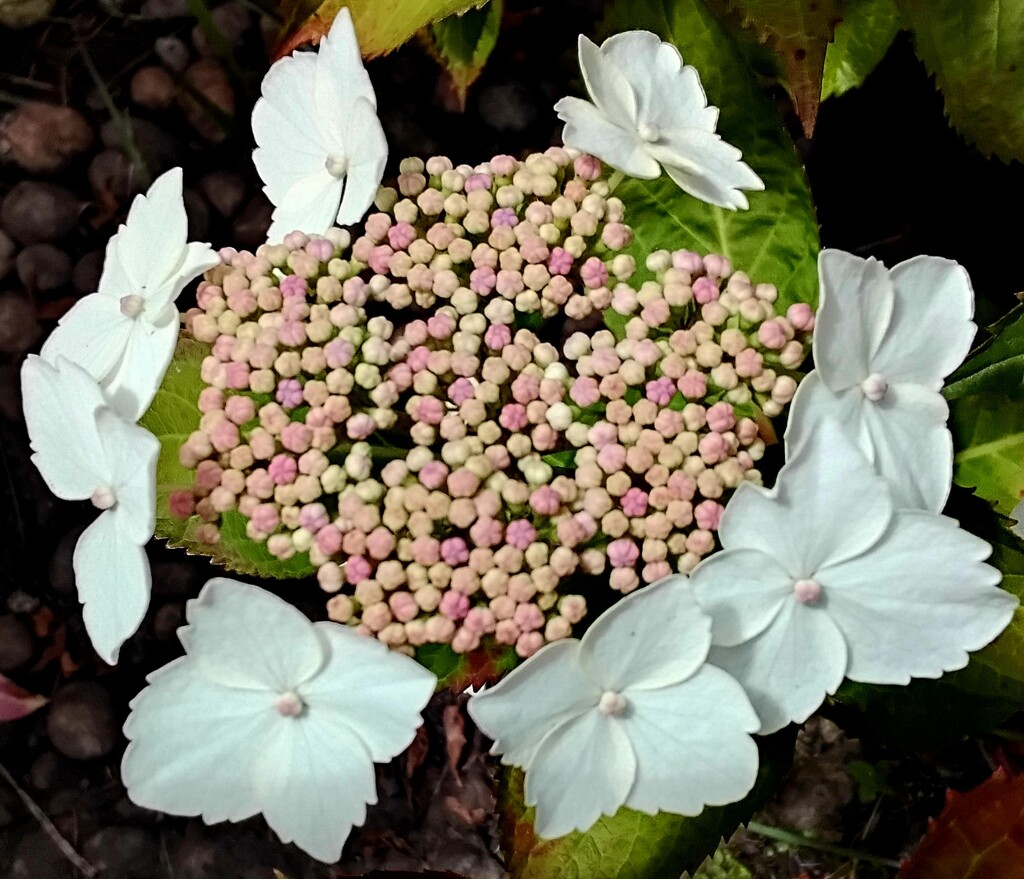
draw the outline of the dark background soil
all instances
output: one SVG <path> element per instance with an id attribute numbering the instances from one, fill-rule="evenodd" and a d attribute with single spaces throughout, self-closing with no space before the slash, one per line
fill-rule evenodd
<path id="1" fill-rule="evenodd" d="M 113 670 L 94 657 L 84 633 L 70 564 L 74 541 L 91 518 L 89 508 L 54 500 L 30 463 L 18 392 L 18 366 L 77 297 L 94 291 L 105 243 L 123 217 L 131 196 L 169 166 L 184 166 L 192 238 L 254 249 L 263 239 L 270 213 L 248 156 L 252 146 L 247 118 L 267 64 L 265 41 L 276 25 L 252 3 L 227 2 L 214 10 L 235 69 L 220 62 L 184 0 L 59 2 L 51 16 L 25 31 L 0 30 L 0 111 L 23 112 L 26 100 L 72 106 L 81 119 L 44 124 L 35 136 L 23 119 L 0 170 L 0 672 L 52 702 L 23 721 L 0 725 L 0 764 L 12 778 L 0 778 L 0 878 L 61 879 L 77 873 L 24 802 L 27 797 L 49 816 L 58 832 L 107 879 L 271 879 L 275 867 L 291 877 L 360 875 L 371 870 L 413 871 L 428 867 L 485 879 L 502 875 L 494 856 L 493 806 L 481 741 L 449 697 L 432 702 L 426 733 L 409 753 L 381 772 L 381 804 L 349 847 L 343 867 L 328 871 L 273 838 L 260 819 L 214 828 L 141 810 L 127 800 L 118 780 L 122 721 L 146 674 L 181 653 L 174 631 L 183 621 L 184 605 L 211 573 L 206 563 L 154 544 L 151 548 L 154 590 L 151 612 Z M 1024 286 L 1020 224 L 1011 218 L 1024 200 L 1024 169 L 981 156 L 948 127 L 934 86 L 903 35 L 864 87 L 823 105 L 812 144 L 798 136 L 819 213 L 823 244 L 894 262 L 922 252 L 962 261 L 975 281 L 980 323 L 1006 312 Z M 441 154 L 472 163 L 499 152 L 519 154 L 557 142 L 560 126 L 550 106 L 574 87 L 576 34 L 596 20 L 599 2 L 565 1 L 558 15 L 536 3 L 509 0 L 502 36 L 463 113 L 438 66 L 415 44 L 370 64 L 392 156 Z M 827 721 L 802 734 L 791 778 L 761 820 L 814 833 L 814 837 L 895 860 L 910 852 L 941 805 L 946 787 L 971 788 L 1015 755 L 1002 740 L 966 740 L 921 752 L 911 740 L 894 750 L 852 740 Z M 744 835 L 733 846 L 756 877 L 885 876 L 893 871 L 861 864 L 855 872 L 848 860 Z M 317 587 L 293 584 L 289 594 L 312 615 L 323 615 Z M 800 128 L 780 93 L 779 104 L 795 137 Z M 0 126 L 0 144 L 10 137 L 10 115 Z"/>

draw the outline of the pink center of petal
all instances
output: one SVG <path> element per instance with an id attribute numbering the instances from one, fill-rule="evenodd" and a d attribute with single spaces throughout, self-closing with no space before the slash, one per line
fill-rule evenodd
<path id="1" fill-rule="evenodd" d="M 329 174 L 337 179 L 341 179 L 346 175 L 349 163 L 347 157 L 341 154 L 333 153 L 328 155 L 325 163 L 325 167 Z"/>
<path id="2" fill-rule="evenodd" d="M 628 703 L 626 699 L 619 693 L 612 691 L 604 691 L 598 704 L 599 711 L 603 714 L 611 716 L 621 716 L 626 710 Z"/>
<path id="3" fill-rule="evenodd" d="M 652 143 L 656 141 L 660 138 L 660 131 L 657 127 L 647 123 L 641 123 L 638 127 L 638 133 L 641 139 L 648 143 Z"/>
<path id="4" fill-rule="evenodd" d="M 101 510 L 107 510 L 115 506 L 117 501 L 116 496 L 112 488 L 105 485 L 101 485 L 95 489 L 91 496 L 90 500 L 95 507 Z"/>
<path id="5" fill-rule="evenodd" d="M 804 604 L 816 604 L 820 598 L 822 591 L 820 584 L 813 580 L 807 579 L 796 580 L 793 588 L 794 594 L 797 600 Z"/>
<path id="6" fill-rule="evenodd" d="M 879 402 L 885 395 L 888 388 L 888 384 L 885 378 L 879 373 L 873 373 L 866 378 L 861 384 L 861 388 L 866 398 L 873 402 Z"/>
<path id="7" fill-rule="evenodd" d="M 135 318 L 139 316 L 143 310 L 145 302 L 143 298 L 138 294 L 129 294 L 120 299 L 119 306 L 121 313 L 125 316 L 131 318 Z"/>
<path id="8" fill-rule="evenodd" d="M 288 691 L 277 696 L 274 704 L 276 709 L 281 716 L 288 717 L 297 717 L 304 711 L 305 704 L 299 695 L 293 691 Z"/>

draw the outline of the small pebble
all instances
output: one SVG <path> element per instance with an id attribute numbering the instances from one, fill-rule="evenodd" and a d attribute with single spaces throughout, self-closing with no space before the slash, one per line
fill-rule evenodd
<path id="1" fill-rule="evenodd" d="M 65 756 L 78 760 L 89 760 L 104 756 L 112 750 L 118 739 L 119 727 L 109 695 L 103 687 L 93 682 L 77 682 L 66 685 L 58 690 L 50 705 L 46 725 L 48 735 L 54 747 Z"/>

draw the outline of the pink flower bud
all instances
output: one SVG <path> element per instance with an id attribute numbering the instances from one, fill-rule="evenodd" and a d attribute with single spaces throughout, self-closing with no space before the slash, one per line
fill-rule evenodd
<path id="1" fill-rule="evenodd" d="M 468 614 L 470 606 L 470 600 L 468 596 L 453 590 L 449 590 L 443 594 L 439 608 L 440 613 L 452 620 L 461 620 Z"/>

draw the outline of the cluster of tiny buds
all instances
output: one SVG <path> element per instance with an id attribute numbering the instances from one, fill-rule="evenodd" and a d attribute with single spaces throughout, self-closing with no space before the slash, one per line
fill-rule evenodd
<path id="1" fill-rule="evenodd" d="M 744 481 L 760 482 L 756 464 L 765 449 L 758 421 L 778 414 L 793 395 L 813 320 L 811 309 L 798 305 L 777 316 L 775 287 L 754 284 L 719 255 L 657 252 L 646 259 L 653 280 L 632 288 L 633 258 L 615 252 L 632 238 L 596 160 L 559 149 L 518 162 L 502 155 L 474 169 L 439 159 L 403 161 L 397 190 L 382 190 L 359 238 L 337 229 L 320 238 L 295 233 L 252 254 L 226 249 L 201 286 L 185 327 L 211 350 L 202 363 L 199 428 L 180 446 L 179 460 L 195 472 L 194 486 L 169 498 L 175 516 L 198 516 L 197 539 L 216 544 L 226 521 L 240 516 L 248 537 L 279 559 L 307 556 L 329 598 L 328 615 L 407 653 L 426 643 L 448 643 L 459 653 L 496 641 L 526 658 L 548 642 L 569 636 L 587 612 L 585 593 L 605 583 L 623 594 L 675 571 L 688 571 L 715 548 L 715 534 L 728 494 Z M 611 329 L 548 334 L 537 318 L 588 318 L 596 308 Z"/>

